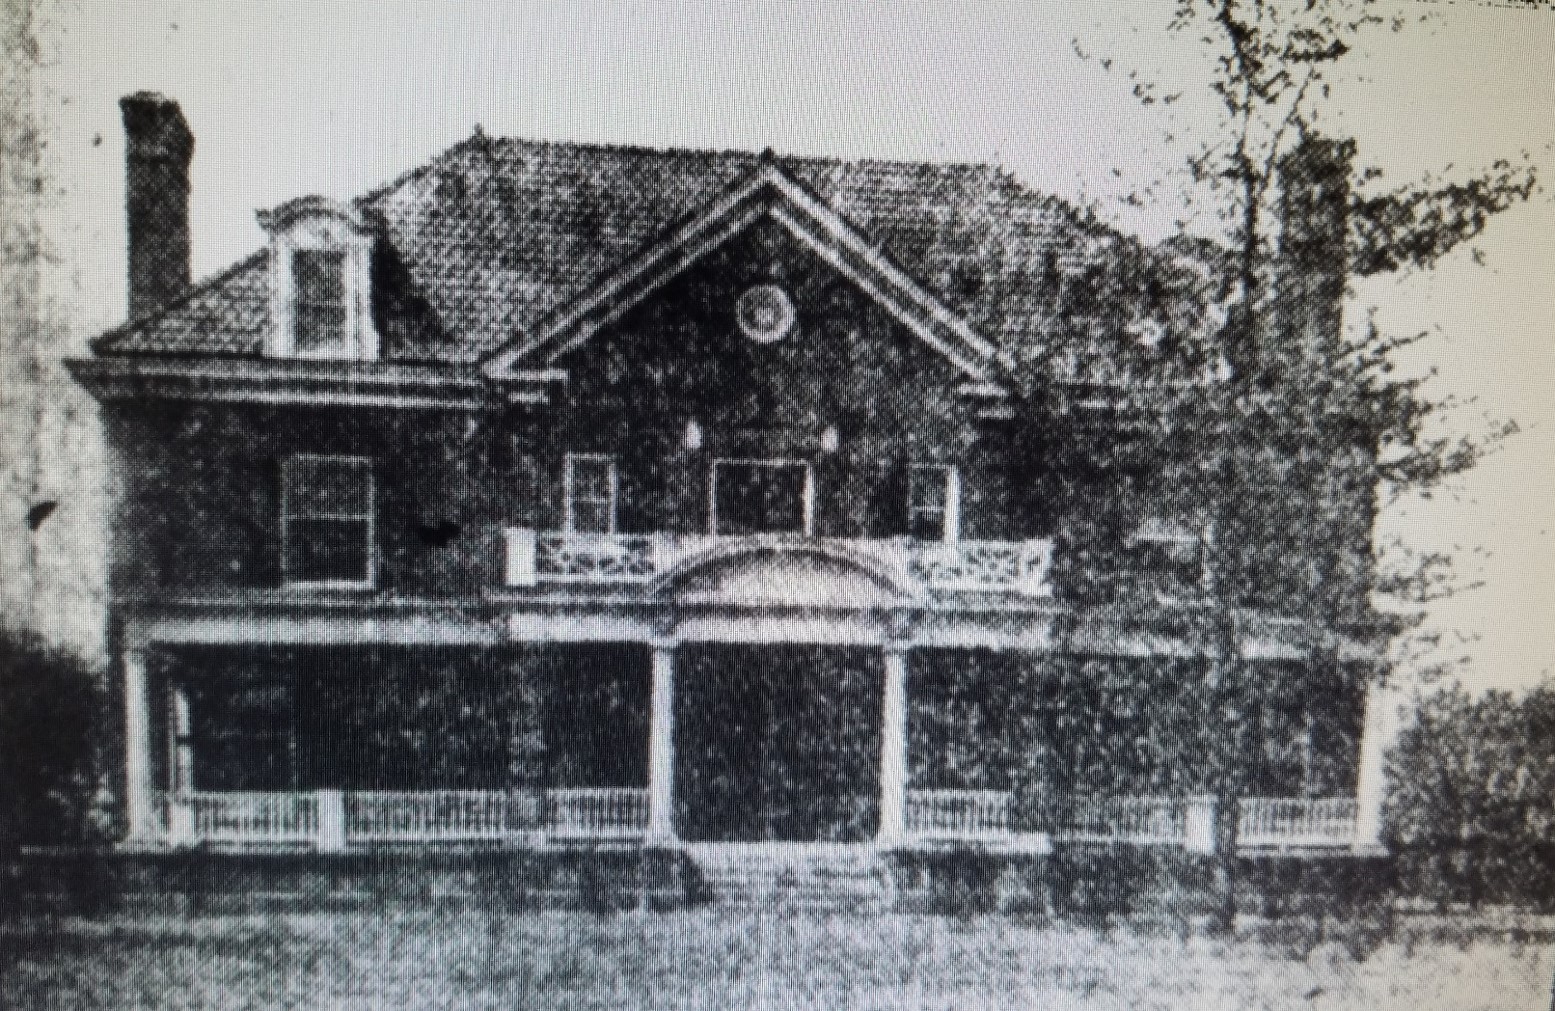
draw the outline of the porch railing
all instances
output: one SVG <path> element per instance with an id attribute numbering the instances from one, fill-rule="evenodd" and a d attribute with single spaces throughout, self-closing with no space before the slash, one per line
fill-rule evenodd
<path id="1" fill-rule="evenodd" d="M 1252 848 L 1317 847 L 1350 846 L 1355 838 L 1358 803 L 1352 798 L 1301 799 L 1283 798 L 1245 798 L 1240 801 L 1238 828 L 1239 846 Z"/>
<path id="2" fill-rule="evenodd" d="M 547 828 L 552 835 L 565 838 L 605 839 L 642 836 L 648 824 L 648 792 L 641 789 L 561 789 L 548 792 Z"/>
<path id="3" fill-rule="evenodd" d="M 1009 813 L 1012 797 L 1009 792 L 988 790 L 909 790 L 906 795 L 905 826 L 909 835 L 920 838 L 975 839 L 1009 835 Z"/>
<path id="4" fill-rule="evenodd" d="M 1202 852 L 1212 851 L 1214 799 L 1206 797 L 1175 798 L 1161 797 L 1085 797 L 1076 800 L 1059 835 L 1074 841 L 1120 843 L 1136 845 L 1175 845 Z"/>
<path id="5" fill-rule="evenodd" d="M 165 840 L 169 846 L 282 847 L 328 852 L 382 844 L 529 840 L 629 840 L 643 837 L 648 823 L 647 790 L 586 788 L 549 790 L 387 792 L 383 791 L 241 792 L 175 794 L 163 798 Z M 1177 846 L 1203 853 L 1213 852 L 1215 801 L 1209 797 L 1110 797 L 1078 799 L 1052 835 L 1068 841 Z M 1240 802 L 1238 832 L 1240 849 L 1339 849 L 1353 846 L 1358 806 L 1353 798 L 1245 798 Z M 909 836 L 926 839 L 974 841 L 1011 836 L 1012 797 L 1008 792 L 979 790 L 908 790 L 904 815 Z"/>
<path id="6" fill-rule="evenodd" d="M 647 790 L 635 789 L 565 789 L 548 791 L 405 791 L 217 792 L 177 794 L 164 796 L 166 843 L 175 847 L 283 847 L 335 852 L 357 847 L 387 844 L 562 839 L 627 839 L 643 835 L 647 824 Z"/>
<path id="7" fill-rule="evenodd" d="M 500 840 L 543 829 L 543 805 L 540 792 L 464 791 L 437 791 L 429 792 L 353 792 L 345 795 L 345 837 L 347 842 L 406 842 L 476 840 Z"/>
<path id="8" fill-rule="evenodd" d="M 539 531 L 527 528 L 506 528 L 504 582 L 508 587 L 526 587 L 544 583 L 603 584 L 642 584 L 720 556 L 752 550 L 788 551 L 806 549 L 850 559 L 906 590 L 1000 591 L 1041 597 L 1051 593 L 1048 581 L 1053 545 L 1047 538 L 1017 541 L 982 540 L 950 542 L 919 541 L 907 538 L 802 538 L 780 535 L 717 536 L 662 533 L 618 534 Z"/>
<path id="9" fill-rule="evenodd" d="M 226 792 L 187 795 L 170 799 L 167 808 L 168 834 L 174 843 L 205 843 L 217 845 L 241 845 L 258 841 L 286 845 L 304 845 L 313 843 L 319 835 L 320 824 L 318 796 L 310 793 Z"/>
<path id="10" fill-rule="evenodd" d="M 1140 845 L 1179 845 L 1196 852 L 1214 852 L 1215 800 L 1208 796 L 1183 798 L 1141 797 L 1084 798 L 1076 802 L 1065 826 L 1056 834 L 1073 841 L 1129 843 Z M 1357 802 L 1352 798 L 1244 798 L 1239 802 L 1238 849 L 1301 848 L 1347 848 L 1355 841 Z"/>

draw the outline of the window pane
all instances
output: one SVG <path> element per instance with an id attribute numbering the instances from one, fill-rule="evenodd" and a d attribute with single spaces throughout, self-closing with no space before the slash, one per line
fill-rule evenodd
<path id="1" fill-rule="evenodd" d="M 303 250 L 293 253 L 293 276 L 295 289 L 294 343 L 298 350 L 304 351 L 343 344 L 345 340 L 346 311 L 344 274 L 345 254 L 341 251 L 317 250 Z"/>
<path id="2" fill-rule="evenodd" d="M 609 502 L 574 501 L 572 517 L 574 530 L 580 532 L 611 533 L 611 511 Z"/>
<path id="3" fill-rule="evenodd" d="M 294 343 L 297 349 L 303 351 L 343 345 L 345 338 L 346 312 L 343 304 L 299 304 L 296 311 Z"/>
<path id="4" fill-rule="evenodd" d="M 910 512 L 908 533 L 912 538 L 927 540 L 943 540 L 945 536 L 945 515 L 943 510 L 915 509 Z"/>
<path id="5" fill-rule="evenodd" d="M 716 516 L 718 534 L 742 534 L 772 532 L 802 533 L 804 528 L 804 492 L 806 473 L 803 465 L 771 465 L 719 463 L 717 467 Z"/>
<path id="6" fill-rule="evenodd" d="M 308 303 L 344 302 L 344 252 L 335 250 L 301 250 L 295 252 L 293 260 L 295 286 L 299 302 Z"/>
<path id="7" fill-rule="evenodd" d="M 286 576 L 293 581 L 336 581 L 365 582 L 369 579 L 370 525 L 366 520 L 328 519 L 290 519 L 286 529 Z"/>
<path id="8" fill-rule="evenodd" d="M 947 494 L 948 468 L 936 466 L 915 466 L 911 469 L 910 482 L 911 508 L 941 510 L 945 507 Z"/>
<path id="9" fill-rule="evenodd" d="M 297 457 L 287 461 L 283 474 L 285 511 L 288 517 L 307 517 L 325 515 L 367 516 L 372 510 L 371 464 L 365 460 L 324 457 Z"/>
<path id="10" fill-rule="evenodd" d="M 572 492 L 575 500 L 607 501 L 610 496 L 610 483 L 611 461 L 607 460 L 580 458 L 573 458 Z"/>

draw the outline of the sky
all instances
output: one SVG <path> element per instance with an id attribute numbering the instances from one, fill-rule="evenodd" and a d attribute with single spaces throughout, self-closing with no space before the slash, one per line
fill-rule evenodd
<path id="1" fill-rule="evenodd" d="M 254 212 L 309 192 L 347 199 L 410 170 L 480 127 L 490 134 L 544 139 L 1002 164 L 1032 187 L 1093 209 L 1101 218 L 1150 241 L 1213 223 L 1175 198 L 1185 155 L 1212 124 L 1205 53 L 1190 37 L 1163 31 L 1172 3 L 1131 0 L 1091 5 L 1016 3 L 760 3 L 286 2 L 280 0 L 44 0 L 45 112 L 54 180 L 52 294 L 78 342 L 122 320 L 125 310 L 121 95 L 148 88 L 179 100 L 196 136 L 191 205 L 195 275 L 208 275 L 264 244 Z M 1431 375 L 1429 390 L 1468 401 L 1452 422 L 1468 430 L 1511 419 L 1523 430 L 1446 496 L 1388 505 L 1378 536 L 1401 536 L 1419 551 L 1456 550 L 1463 579 L 1482 586 L 1431 606 L 1425 626 L 1447 636 L 1435 659 L 1468 661 L 1452 670 L 1470 687 L 1524 687 L 1555 671 L 1555 410 L 1548 404 L 1555 382 L 1555 6 L 1397 0 L 1403 31 L 1373 33 L 1335 87 L 1325 121 L 1359 142 L 1359 164 L 1382 170 L 1381 185 L 1463 178 L 1500 157 L 1531 156 L 1547 186 L 1530 201 L 1498 217 L 1479 240 L 1452 253 L 1432 271 L 1359 282 L 1346 310 L 1351 327 L 1373 320 L 1392 333 L 1429 332 L 1405 366 Z M 1131 92 L 1141 79 L 1183 96 L 1169 107 L 1140 105 Z"/>

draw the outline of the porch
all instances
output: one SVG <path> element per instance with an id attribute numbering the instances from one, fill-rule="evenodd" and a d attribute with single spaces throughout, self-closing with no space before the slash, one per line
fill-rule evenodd
<path id="1" fill-rule="evenodd" d="M 1114 688 L 1134 716 L 1123 721 L 1113 700 L 1087 695 L 1101 679 L 1093 667 L 990 651 L 810 646 L 618 642 L 494 647 L 304 647 L 282 663 L 293 683 L 237 662 L 254 651 L 223 646 L 207 672 L 148 672 L 142 652 L 127 666 L 129 850 L 357 853 L 400 848 L 681 848 L 687 844 L 820 842 L 882 852 L 967 850 L 1041 855 L 1055 843 L 1175 847 L 1204 854 L 1214 850 L 1215 801 L 1188 791 L 1130 792 L 1193 769 L 1192 740 L 1158 718 L 1136 682 Z M 1375 851 L 1376 824 L 1362 796 L 1376 793 L 1369 731 L 1362 739 L 1357 793 L 1246 796 L 1238 803 L 1238 850 L 1244 853 L 1334 854 Z M 297 680 L 352 664 L 359 666 L 369 721 L 326 691 L 299 689 Z M 1153 720 L 1183 753 L 1120 764 L 1116 740 L 1137 740 Z M 277 702 L 257 717 L 238 711 L 232 693 Z M 538 734 L 546 740 L 545 768 L 535 768 L 523 742 Z M 413 693 L 382 662 L 391 650 L 418 689 Z M 403 696 L 416 704 L 384 719 L 385 701 Z M 234 740 L 210 729 L 224 719 L 247 735 Z M 365 771 L 341 772 L 377 747 Z M 551 702 L 532 697 L 536 681 L 548 683 Z M 1309 781 L 1346 787 L 1342 772 Z M 1028 764 L 1000 768 L 995 752 Z M 1310 765 L 1314 737 L 1308 724 L 1304 761 Z M 1068 731 L 1076 716 L 1092 730 Z M 470 658 L 501 660 L 488 670 Z M 477 769 L 474 779 L 447 771 Z"/>

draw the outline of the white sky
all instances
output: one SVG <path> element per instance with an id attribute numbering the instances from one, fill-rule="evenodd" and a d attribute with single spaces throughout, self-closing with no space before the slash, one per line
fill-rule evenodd
<path id="1" fill-rule="evenodd" d="M 1084 7 L 1030 3 L 757 3 L 287 2 L 280 0 L 52 0 L 44 30 L 52 124 L 50 159 L 61 187 L 57 239 L 60 302 L 81 341 L 124 316 L 121 94 L 144 88 L 179 99 L 197 137 L 192 204 L 195 274 L 210 274 L 263 243 L 253 211 L 308 192 L 349 198 L 425 161 L 481 124 L 488 133 L 535 138 L 1001 163 L 1034 187 L 1094 207 L 1101 216 L 1152 240 L 1168 234 L 1181 210 L 1164 199 L 1133 208 L 1120 199 L 1178 171 L 1183 150 L 1163 140 L 1203 130 L 1203 57 L 1190 40 L 1160 31 L 1173 3 L 1131 0 Z M 1384 522 L 1422 547 L 1461 547 L 1467 572 L 1488 585 L 1433 609 L 1432 624 L 1474 636 L 1466 683 L 1519 686 L 1555 670 L 1551 573 L 1555 563 L 1555 413 L 1545 403 L 1555 388 L 1555 72 L 1555 9 L 1398 0 L 1398 12 L 1432 21 L 1375 38 L 1335 97 L 1338 121 L 1360 141 L 1360 159 L 1401 184 L 1429 172 L 1460 176 L 1499 157 L 1531 152 L 1551 190 L 1496 220 L 1476 248 L 1458 250 L 1432 274 L 1366 282 L 1349 306 L 1352 323 L 1376 305 L 1382 325 L 1405 332 L 1439 326 L 1421 361 L 1438 369 L 1433 390 L 1480 398 L 1473 411 L 1517 420 L 1526 431 L 1466 480 L 1459 496 L 1389 512 Z M 1173 123 L 1131 98 L 1130 67 L 1187 90 Z M 1076 56 L 1073 39 L 1086 51 L 1115 56 L 1112 74 Z"/>

